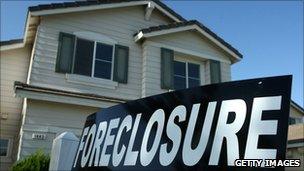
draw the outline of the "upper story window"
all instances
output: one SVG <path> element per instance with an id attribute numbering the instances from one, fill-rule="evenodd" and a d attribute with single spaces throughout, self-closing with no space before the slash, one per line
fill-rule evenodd
<path id="1" fill-rule="evenodd" d="M 61 32 L 59 35 L 59 41 L 57 58 L 55 71 L 61 73 L 68 73 L 91 77 L 94 78 L 100 78 L 104 83 L 108 81 L 106 81 L 101 79 L 112 80 L 121 83 L 127 83 L 128 71 L 128 67 L 129 49 L 128 47 L 117 44 L 117 42 L 110 38 L 106 36 L 95 33 L 89 32 L 81 32 L 73 34 L 63 33 Z M 91 80 L 95 84 L 97 81 Z"/>
<path id="2" fill-rule="evenodd" d="M 178 56 L 175 57 L 174 51 L 170 49 L 165 48 L 161 48 L 160 54 L 161 58 L 161 88 L 163 89 L 172 90 L 183 89 L 191 87 L 198 86 L 205 82 L 205 80 L 201 81 L 201 69 L 199 64 L 192 63 L 188 62 L 182 62 L 185 58 L 180 58 L 181 61 L 177 61 L 179 60 Z M 208 60 L 204 63 L 209 65 L 210 77 L 210 83 L 218 83 L 222 81 L 221 65 L 221 61 Z"/>
<path id="3" fill-rule="evenodd" d="M 0 139 L 0 155 L 1 157 L 5 157 L 8 156 L 9 144 L 9 140 L 7 139 Z"/>
<path id="4" fill-rule="evenodd" d="M 175 90 L 188 88 L 192 87 L 199 86 L 201 82 L 200 79 L 200 66 L 197 64 L 186 62 L 174 61 L 174 88 Z"/>
<path id="5" fill-rule="evenodd" d="M 74 66 L 73 70 L 72 70 L 74 74 L 84 75 L 94 77 L 106 79 L 113 79 L 113 71 L 114 47 L 113 45 L 105 44 L 100 42 L 87 40 L 81 38 L 77 38 L 76 43 L 76 48 Z"/>
<path id="6" fill-rule="evenodd" d="M 289 117 L 289 125 L 297 124 L 304 123 L 304 117 L 301 118 Z"/>

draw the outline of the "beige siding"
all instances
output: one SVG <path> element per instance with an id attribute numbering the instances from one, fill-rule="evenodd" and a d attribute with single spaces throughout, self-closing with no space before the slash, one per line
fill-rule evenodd
<path id="1" fill-rule="evenodd" d="M 169 91 L 161 89 L 160 84 L 161 82 L 160 47 L 152 42 L 184 49 L 206 55 L 206 57 L 191 56 L 186 54 L 176 53 L 175 57 L 187 61 L 199 63 L 201 67 L 201 85 L 210 83 L 210 76 L 208 59 L 211 58 L 222 62 L 222 76 L 225 81 L 230 80 L 230 61 L 226 54 L 198 34 L 190 31 L 181 33 L 171 34 L 161 37 L 156 37 L 144 43 L 135 43 L 133 35 L 140 29 L 171 22 L 156 10 L 154 10 L 150 21 L 144 20 L 145 7 L 130 7 L 125 8 L 102 10 L 55 15 L 43 16 L 38 27 L 35 45 L 33 52 L 33 61 L 29 78 L 29 84 L 83 93 L 89 93 L 116 98 L 135 99 Z M 73 33 L 83 31 L 92 32 L 109 37 L 124 46 L 128 46 L 130 50 L 128 74 L 128 84 L 120 84 L 114 89 L 101 87 L 92 85 L 85 85 L 73 82 L 68 82 L 66 74 L 55 73 L 55 65 L 57 54 L 59 32 Z M 46 152 L 50 152 L 52 141 L 58 134 L 68 130 L 79 136 L 86 117 L 90 114 L 98 110 L 98 108 L 70 104 L 28 99 L 25 107 L 26 111 L 23 119 L 23 123 L 21 129 L 21 142 L 19 146 L 19 157 L 25 157 L 39 148 L 43 148 Z M 39 133 L 47 135 L 45 140 L 33 140 L 31 136 L 35 133 Z"/>
<path id="2" fill-rule="evenodd" d="M 128 9 L 124 8 L 86 12 L 75 13 L 47 16 L 42 18 L 41 22 L 38 29 L 37 44 L 35 51 L 35 55 L 30 80 L 30 84 L 39 85 L 85 93 L 92 93 L 112 97 L 128 99 L 136 99 L 141 97 L 142 62 L 142 52 L 141 45 L 134 42 L 133 35 L 139 30 L 150 26 L 168 23 L 166 18 L 156 11 L 153 12 L 151 20 L 147 22 L 144 18 L 144 7 L 129 7 Z M 58 40 L 58 36 L 60 31 L 71 33 L 79 31 L 87 31 L 105 35 L 117 41 L 119 44 L 127 46 L 130 48 L 130 52 L 128 74 L 128 84 L 119 84 L 115 89 L 111 89 L 99 87 L 82 85 L 80 84 L 67 82 L 65 74 L 54 73 L 57 50 Z"/>
<path id="3" fill-rule="evenodd" d="M 67 131 L 73 132 L 75 134 L 79 137 L 85 122 L 86 117 L 91 114 L 99 110 L 98 108 L 67 104 L 50 102 L 34 100 L 27 99 L 27 110 L 21 130 L 22 135 L 22 139 L 19 147 L 21 150 L 19 156 L 21 158 L 28 155 L 33 152 L 40 148 L 46 152 L 50 152 L 52 146 L 52 142 L 55 137 L 61 133 Z M 32 139 L 33 133 L 46 134 L 46 140 L 38 140 Z"/>
<path id="4" fill-rule="evenodd" d="M 231 81 L 231 65 L 227 63 L 221 62 L 221 81 L 224 82 Z"/>
<path id="5" fill-rule="evenodd" d="M 217 60 L 221 61 L 221 75 L 223 83 L 231 80 L 231 71 L 229 57 L 223 52 L 219 49 L 213 45 L 206 39 L 202 37 L 198 34 L 194 32 L 190 31 L 185 31 L 187 32 L 176 33 L 150 38 L 143 45 L 143 64 L 142 87 L 142 96 L 144 97 L 166 92 L 169 91 L 161 89 L 161 80 L 160 48 L 163 47 L 168 48 L 172 47 L 175 52 L 175 60 L 179 60 L 188 62 L 192 62 L 196 63 L 200 65 L 201 79 L 201 85 L 210 84 L 210 76 L 209 59 L 212 57 L 213 60 Z M 187 54 L 188 51 L 192 51 L 192 55 Z M 194 56 L 193 54 L 200 54 L 203 56 Z M 184 52 L 181 50 L 187 50 Z"/>
<path id="6" fill-rule="evenodd" d="M 213 57 L 214 60 L 221 60 L 230 63 L 229 58 L 223 51 L 214 45 L 208 40 L 204 37 L 203 37 L 199 34 L 193 31 L 185 31 L 183 32 L 175 33 L 164 35 L 154 37 L 149 39 L 150 41 L 182 49 L 184 49 L 198 53 L 207 55 L 205 56 L 206 60 L 208 57 Z"/>
<path id="7" fill-rule="evenodd" d="M 290 117 L 297 118 L 303 118 L 304 117 L 304 113 L 302 112 L 301 112 L 292 105 L 290 107 Z"/>
<path id="8" fill-rule="evenodd" d="M 7 119 L 3 119 L 1 118 L 1 122 L 0 126 L 1 130 L 1 138 L 9 138 L 11 147 L 10 156 L 7 158 L 1 158 L 1 164 L 0 170 L 5 170 L 15 159 L 16 149 L 18 141 L 18 135 L 20 127 L 20 121 L 22 108 L 22 104 L 23 100 L 20 98 L 15 98 L 14 95 L 14 88 L 13 90 L 14 81 L 20 81 L 25 82 L 27 77 L 28 68 L 30 57 L 30 47 L 24 47 L 26 48 L 15 49 L 13 50 L 1 51 L 0 64 L 1 62 L 1 104 L 0 102 L 1 108 L 1 117 L 7 115 Z"/>
<path id="9" fill-rule="evenodd" d="M 298 119 L 302 121 L 292 125 L 289 125 L 288 136 L 288 140 L 301 139 L 303 139 L 304 137 L 304 122 L 303 124 L 304 118 L 304 113 L 295 108 L 292 104 L 290 107 L 290 117 Z"/>
<path id="10" fill-rule="evenodd" d="M 148 42 L 143 44 L 143 68 L 142 89 L 142 96 L 144 97 L 158 94 L 168 92 L 168 90 L 162 89 L 161 88 L 161 59 L 160 54 L 161 54 L 159 46 L 155 46 L 155 44 L 150 42 Z M 205 79 L 211 77 L 206 75 L 206 72 L 209 73 L 206 69 L 206 59 L 204 59 L 190 55 L 185 54 L 177 52 L 174 52 L 174 60 L 185 62 L 189 62 L 194 63 L 200 65 L 200 73 L 201 85 L 205 85 L 209 81 Z"/>
<path id="11" fill-rule="evenodd" d="M 145 97 L 157 94 L 163 93 L 169 91 L 167 90 L 161 89 L 161 64 L 160 53 L 160 49 L 159 47 L 155 47 L 144 43 L 143 47 L 144 51 L 143 60 L 143 69 L 142 88 L 142 96 Z"/>
<path id="12" fill-rule="evenodd" d="M 183 51 L 190 52 L 194 54 L 199 54 L 202 56 L 196 57 L 197 61 L 201 63 L 204 72 L 202 73 L 204 76 L 202 84 L 210 84 L 210 71 L 208 58 L 209 59 L 217 60 L 221 62 L 221 72 L 222 82 L 231 81 L 231 62 L 228 55 L 220 49 L 213 44 L 208 40 L 197 33 L 192 31 L 184 31 L 186 32 L 175 33 L 159 36 L 154 37 L 149 39 L 150 44 L 155 44 L 158 46 L 170 47 L 174 48 L 178 51 Z M 185 55 L 183 59 L 191 61 L 191 57 L 189 55 Z M 157 53 L 156 51 L 152 53 Z"/>
<path id="13" fill-rule="evenodd" d="M 231 81 L 231 64 L 223 62 L 220 63 L 221 71 L 221 80 L 222 82 L 226 82 Z M 209 60 L 205 62 L 205 82 L 206 84 L 210 84 L 211 83 L 210 66 L 210 62 Z"/>

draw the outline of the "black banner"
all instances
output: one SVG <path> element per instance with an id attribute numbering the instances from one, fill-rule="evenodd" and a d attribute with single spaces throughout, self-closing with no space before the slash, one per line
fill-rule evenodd
<path id="1" fill-rule="evenodd" d="M 285 159 L 290 101 L 291 84 L 292 76 L 281 76 L 222 83 L 203 86 L 165 93 L 129 102 L 104 109 L 87 117 L 72 170 L 183 170 L 270 170 L 275 169 L 283 170 L 283 167 L 270 168 L 265 165 L 263 159 Z M 239 159 L 262 159 L 259 167 L 242 167 L 235 161 Z"/>

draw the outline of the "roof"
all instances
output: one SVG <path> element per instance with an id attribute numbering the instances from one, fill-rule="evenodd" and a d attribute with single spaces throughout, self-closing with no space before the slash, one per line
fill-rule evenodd
<path id="1" fill-rule="evenodd" d="M 301 112 L 303 113 L 301 114 L 304 114 L 304 110 L 303 107 L 302 107 L 292 100 L 291 101 L 291 105 L 292 105 L 296 108 Z"/>
<path id="2" fill-rule="evenodd" d="M 11 39 L 13 40 L 0 41 L 0 46 L 10 45 L 18 43 L 23 43 L 23 39 Z"/>
<path id="3" fill-rule="evenodd" d="M 68 96 L 72 97 L 76 97 L 80 98 L 98 100 L 112 102 L 119 103 L 123 103 L 129 100 L 125 99 L 117 98 L 102 96 L 95 94 L 86 93 L 82 93 L 70 91 L 61 90 L 52 88 L 49 88 L 31 85 L 17 81 L 15 81 L 14 84 L 14 89 L 17 90 L 24 90 L 38 92 L 46 93 L 51 94 Z"/>
<path id="4" fill-rule="evenodd" d="M 147 28 L 141 30 L 137 33 L 135 35 L 141 32 L 145 34 L 146 33 L 150 33 L 158 31 L 167 30 L 171 29 L 176 28 L 187 26 L 196 25 L 209 34 L 213 37 L 218 41 L 228 48 L 228 49 L 232 51 L 240 57 L 242 58 L 243 56 L 238 50 L 233 47 L 228 43 L 212 31 L 201 23 L 199 21 L 195 20 L 192 20 L 188 21 L 178 22 L 172 23 L 165 25 L 154 26 Z"/>
<path id="5" fill-rule="evenodd" d="M 33 12 L 37 11 L 55 9 L 77 7 L 90 6 L 94 5 L 109 4 L 118 3 L 129 2 L 142 1 L 146 1 L 144 0 L 89 0 L 85 1 L 81 1 L 69 2 L 57 3 L 45 4 L 34 6 L 29 7 L 29 11 Z M 173 10 L 159 0 L 149 0 L 154 2 L 163 8 L 180 20 L 183 21 L 187 21 L 183 17 L 178 14 Z"/>
<path id="6" fill-rule="evenodd" d="M 174 18 L 175 23 L 146 28 L 141 30 L 141 32 L 148 33 L 164 30 L 168 30 L 185 26 L 191 26 L 199 27 L 198 31 L 199 30 L 203 30 L 202 32 L 208 37 L 222 48 L 223 48 L 229 53 L 237 59 L 238 62 L 243 56 L 240 52 L 229 44 L 216 34 L 201 23 L 199 21 L 193 20 L 188 21 L 178 14 L 173 10 L 159 0 L 88 0 L 86 1 L 65 2 L 59 3 L 55 3 L 45 4 L 34 6 L 28 7 L 29 13 L 29 18 L 28 22 L 33 21 L 32 25 L 26 24 L 30 26 L 37 24 L 38 21 L 34 22 L 34 16 L 37 21 L 38 16 L 46 13 L 53 14 L 51 11 L 59 9 L 54 13 L 60 13 L 65 12 L 62 10 L 69 11 L 81 11 L 81 9 L 77 9 L 77 7 L 81 7 L 85 8 L 90 7 L 91 11 L 92 10 L 91 6 L 96 6 L 96 8 L 103 4 L 108 5 L 123 6 L 123 4 L 130 3 L 134 2 L 134 5 L 142 4 L 150 2 L 154 2 L 158 7 L 164 14 Z M 12 44 L 17 43 L 13 41 L 9 42 L 4 41 L 4 44 L 10 43 Z M 26 35 L 23 41 L 28 42 Z M 25 28 L 29 29 L 34 30 L 33 28 Z M 20 43 L 23 40 L 19 39 Z M 2 46 L 2 41 L 1 44 Z"/>

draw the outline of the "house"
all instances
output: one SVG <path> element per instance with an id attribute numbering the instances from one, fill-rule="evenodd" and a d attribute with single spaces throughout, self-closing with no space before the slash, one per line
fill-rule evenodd
<path id="1" fill-rule="evenodd" d="M 288 137 L 287 152 L 286 157 L 289 158 L 296 159 L 300 159 L 303 166 L 304 160 L 304 155 L 303 157 L 304 151 L 304 110 L 303 108 L 292 101 L 291 103 L 290 112 L 289 124 Z M 285 170 L 299 170 L 299 168 L 289 168 Z"/>
<path id="2" fill-rule="evenodd" d="M 1 42 L 1 166 L 1 170 L 8 169 L 14 161 L 24 157 L 41 148 L 47 152 L 51 150 L 52 140 L 59 134 L 65 131 L 70 131 L 80 136 L 86 116 L 104 108 L 131 100 L 179 89 L 231 80 L 231 65 L 242 59 L 242 54 L 228 43 L 198 21 L 185 19 L 161 2 L 156 0 L 96 0 L 49 4 L 30 7 L 28 11 L 23 39 Z"/>

